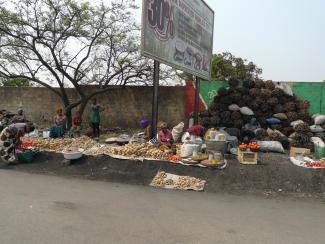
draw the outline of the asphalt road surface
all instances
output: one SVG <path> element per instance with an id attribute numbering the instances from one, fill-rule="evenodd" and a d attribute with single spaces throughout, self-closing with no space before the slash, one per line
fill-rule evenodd
<path id="1" fill-rule="evenodd" d="M 318 200 L 299 200 L 267 199 L 251 196 L 237 196 L 190 192 L 159 190 L 152 188 L 56 177 L 30 174 L 1 170 L 0 175 L 0 244 L 66 244 L 151 243 L 187 243 L 200 243 L 281 244 L 325 244 L 325 204 Z"/>

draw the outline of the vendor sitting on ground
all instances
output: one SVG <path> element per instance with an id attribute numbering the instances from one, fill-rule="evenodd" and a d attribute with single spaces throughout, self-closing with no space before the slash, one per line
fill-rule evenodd
<path id="1" fill-rule="evenodd" d="M 77 111 L 74 116 L 72 122 L 72 126 L 70 130 L 70 136 L 73 137 L 80 137 L 81 129 L 81 124 L 82 122 L 81 115 L 80 111 Z"/>
<path id="2" fill-rule="evenodd" d="M 23 123 L 27 122 L 26 117 L 22 108 L 20 108 L 17 110 L 17 114 L 12 118 L 11 122 L 14 123 Z"/>
<path id="3" fill-rule="evenodd" d="M 2 130 L 1 134 L 0 135 L 0 155 L 3 161 L 9 164 L 13 164 L 16 160 L 15 152 L 15 148 L 20 144 L 20 137 L 22 137 L 25 133 L 29 133 L 35 130 L 34 126 L 30 123 L 17 123 L 9 126 Z"/>
<path id="4" fill-rule="evenodd" d="M 242 129 L 241 136 L 241 140 L 246 143 L 247 143 L 254 139 L 255 137 L 255 131 L 261 128 L 261 127 L 256 119 L 257 118 L 251 118 L 250 122 L 244 125 L 244 127 Z"/>
<path id="5" fill-rule="evenodd" d="M 66 125 L 66 117 L 63 113 L 63 111 L 61 108 L 56 110 L 56 115 L 54 118 L 54 126 L 51 128 L 50 133 L 50 138 L 56 138 L 63 137 L 65 133 Z"/>
<path id="6" fill-rule="evenodd" d="M 166 122 L 162 122 L 158 123 L 159 132 L 158 135 L 158 143 L 166 145 L 172 145 L 174 142 L 172 134 L 170 130 L 168 130 Z"/>
<path id="7" fill-rule="evenodd" d="M 206 129 L 201 125 L 195 125 L 191 127 L 186 131 L 191 135 L 193 135 L 197 137 L 203 137 L 205 133 Z"/>
<path id="8" fill-rule="evenodd" d="M 151 130 L 152 130 L 149 120 L 145 119 L 144 119 L 140 121 L 140 126 L 143 128 L 144 132 L 144 137 L 146 140 L 150 140 L 151 138 Z"/>

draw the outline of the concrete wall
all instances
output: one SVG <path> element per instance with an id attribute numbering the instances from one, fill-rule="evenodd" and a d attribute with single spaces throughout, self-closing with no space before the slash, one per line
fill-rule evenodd
<path id="1" fill-rule="evenodd" d="M 106 109 L 102 114 L 102 126 L 109 128 L 113 127 L 130 128 L 136 128 L 140 119 L 145 118 L 151 119 L 152 87 L 128 87 L 111 90 L 104 94 L 98 97 L 98 102 Z M 0 87 L 0 109 L 6 109 L 15 112 L 19 106 L 23 107 L 28 118 L 36 123 L 50 125 L 56 108 L 61 106 L 60 99 L 52 92 L 45 88 L 24 88 Z M 167 121 L 170 126 L 176 125 L 181 121 L 185 121 L 185 110 L 184 105 L 185 95 L 185 91 L 184 87 L 160 87 L 159 94 L 159 120 Z M 89 120 L 89 106 L 85 111 L 83 120 L 86 124 Z M 67 89 L 70 99 L 76 98 L 76 94 L 73 89 Z"/>

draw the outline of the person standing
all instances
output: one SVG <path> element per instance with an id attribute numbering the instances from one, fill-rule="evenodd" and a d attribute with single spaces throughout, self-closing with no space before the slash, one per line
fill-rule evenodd
<path id="1" fill-rule="evenodd" d="M 99 104 L 97 103 L 97 99 L 95 98 L 94 97 L 93 102 L 91 108 L 91 112 L 90 117 L 93 133 L 93 138 L 98 138 L 100 135 L 100 122 L 101 118 L 100 116 L 100 112 L 103 111 L 103 110 Z"/>

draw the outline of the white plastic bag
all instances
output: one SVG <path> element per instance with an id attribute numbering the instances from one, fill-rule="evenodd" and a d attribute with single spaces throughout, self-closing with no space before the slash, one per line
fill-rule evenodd
<path id="1" fill-rule="evenodd" d="M 43 137 L 44 139 L 48 139 L 50 135 L 50 131 L 43 131 Z"/>
<path id="2" fill-rule="evenodd" d="M 183 122 L 180 123 L 172 129 L 172 135 L 175 142 L 178 142 L 182 134 L 184 127 L 185 126 Z"/>
<path id="3" fill-rule="evenodd" d="M 313 125 L 311 126 L 310 127 L 311 132 L 315 133 L 322 132 L 325 130 L 319 125 Z"/>
<path id="4" fill-rule="evenodd" d="M 250 108 L 246 107 L 242 107 L 240 110 L 240 112 L 244 115 L 250 116 L 255 114 L 254 113 Z"/>
<path id="5" fill-rule="evenodd" d="M 325 115 L 319 115 L 314 118 L 315 124 L 316 125 L 320 125 L 324 123 L 325 123 Z"/>
<path id="6" fill-rule="evenodd" d="M 183 158 L 192 156 L 193 152 L 198 151 L 199 149 L 199 145 L 193 144 L 183 144 L 181 147 L 181 157 Z"/>
<path id="7" fill-rule="evenodd" d="M 311 141 L 316 145 L 320 147 L 325 147 L 325 143 L 324 142 L 321 138 L 317 137 L 311 137 Z"/>
<path id="8" fill-rule="evenodd" d="M 288 96 L 293 96 L 293 92 L 290 86 L 291 85 L 286 84 L 288 83 L 281 83 L 283 82 L 276 84 L 276 88 L 279 88 L 283 90 L 285 94 L 290 95 Z"/>
<path id="9" fill-rule="evenodd" d="M 277 141 L 257 141 L 261 148 L 259 149 L 264 152 L 273 152 L 284 153 L 284 149 L 281 143 Z"/>
<path id="10" fill-rule="evenodd" d="M 229 105 L 228 108 L 230 111 L 240 111 L 240 107 L 236 104 L 231 104 L 233 105 Z"/>

